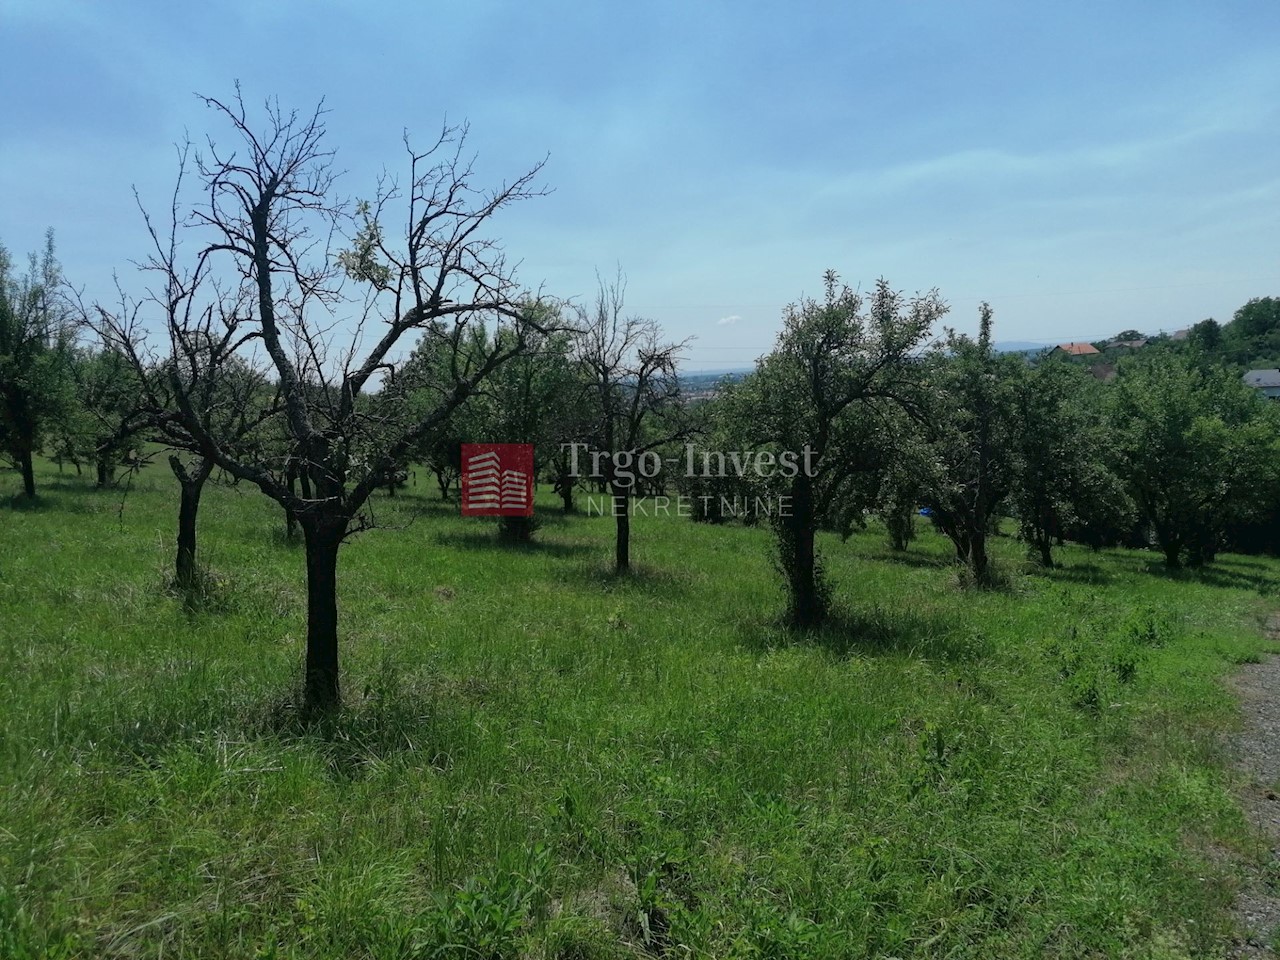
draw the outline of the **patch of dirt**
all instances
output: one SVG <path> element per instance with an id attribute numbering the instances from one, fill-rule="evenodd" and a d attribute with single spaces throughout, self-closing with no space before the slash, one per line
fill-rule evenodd
<path id="1" fill-rule="evenodd" d="M 1238 894 L 1234 910 L 1237 926 L 1245 938 L 1233 944 L 1230 956 L 1234 958 L 1275 958 L 1271 945 L 1280 930 L 1280 655 L 1271 654 L 1258 664 L 1245 664 L 1232 679 L 1232 687 L 1238 696 L 1243 723 L 1240 731 L 1233 739 L 1235 762 L 1244 782 L 1240 797 L 1245 814 L 1270 851 L 1270 861 L 1262 868 L 1246 864 L 1246 881 Z M 1280 614 L 1275 614 L 1267 624 L 1267 636 L 1280 645 Z"/>

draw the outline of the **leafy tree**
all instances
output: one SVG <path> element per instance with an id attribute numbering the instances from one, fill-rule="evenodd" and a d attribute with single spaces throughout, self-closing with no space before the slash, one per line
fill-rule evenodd
<path id="1" fill-rule="evenodd" d="M 693 423 L 692 434 L 698 438 L 693 457 L 693 469 L 677 472 L 676 493 L 686 498 L 690 518 L 696 522 L 716 524 L 738 519 L 752 526 L 761 518 L 754 508 L 758 500 L 767 504 L 771 495 L 770 484 L 751 469 L 737 470 L 730 461 L 724 470 L 720 469 L 719 456 L 722 451 L 749 451 L 757 441 L 751 431 L 750 419 L 755 413 L 747 406 L 742 383 L 724 382 L 716 396 L 690 406 L 689 412 Z M 688 455 L 684 450 L 672 454 L 684 463 Z"/>
<path id="2" fill-rule="evenodd" d="M 454 365 L 458 356 L 477 357 L 481 343 L 478 330 L 457 331 L 443 324 L 430 324 L 422 333 L 411 354 L 384 385 L 379 399 L 387 404 L 402 404 L 414 416 L 425 415 L 448 395 L 454 380 Z M 442 501 L 448 500 L 461 475 L 460 447 L 464 442 L 484 440 L 472 423 L 476 402 L 472 396 L 462 403 L 447 420 L 417 440 L 405 454 L 409 461 L 420 463 L 435 477 Z"/>
<path id="3" fill-rule="evenodd" d="M 1101 385 L 1077 366 L 1049 358 L 1015 381 L 1014 441 L 1018 472 L 1011 499 L 1019 520 L 1021 534 L 1045 567 L 1053 566 L 1052 543 L 1084 517 L 1100 515 L 1095 500 L 1106 490 L 1112 500 L 1125 498 L 1120 484 L 1106 482 L 1104 459 L 1108 451 L 1105 435 L 1095 428 L 1100 418 L 1092 398 Z"/>
<path id="4" fill-rule="evenodd" d="M 891 432 L 893 448 L 876 503 L 876 509 L 886 528 L 890 548 L 895 551 L 905 551 L 916 536 L 916 516 L 923 499 L 929 464 L 923 460 L 925 451 L 919 440 L 919 429 L 906 417 L 901 417 L 897 428 Z"/>
<path id="5" fill-rule="evenodd" d="M 140 376 L 125 354 L 108 344 L 99 349 L 78 349 L 71 354 L 69 368 L 77 402 L 63 421 L 64 444 L 77 462 L 82 459 L 95 465 L 97 487 L 105 487 L 113 482 L 116 471 L 141 434 L 151 423 L 151 416 L 145 402 L 145 389 Z"/>
<path id="6" fill-rule="evenodd" d="M 565 410 L 580 409 L 581 383 L 576 375 L 571 354 L 573 344 L 569 333 L 561 331 L 545 336 L 531 336 L 527 351 L 506 364 L 492 375 L 477 398 L 474 420 L 480 436 L 495 442 L 530 443 L 534 449 L 534 474 L 538 477 L 548 465 L 556 460 L 564 440 Z M 523 542 L 531 539 L 534 529 L 534 517 L 501 517 L 498 528 L 503 539 Z M 559 324 L 558 316 L 547 310 L 540 324 L 549 329 Z"/>
<path id="7" fill-rule="evenodd" d="M 1261 358 L 1271 358 L 1280 357 L 1280 297 L 1262 297 L 1252 299 L 1238 309 L 1231 320 L 1222 330 L 1224 347 L 1231 362 L 1247 364 Z"/>
<path id="8" fill-rule="evenodd" d="M 1000 506 L 1014 488 L 1018 470 L 1016 431 L 1016 390 L 1026 366 L 1019 357 L 994 353 L 991 340 L 992 312 L 985 302 L 981 307 L 978 339 L 951 332 L 944 354 L 932 358 L 930 404 L 926 425 L 934 467 L 923 497 L 936 523 L 956 548 L 957 558 L 968 567 L 975 586 L 990 586 L 995 580 L 985 542 Z"/>
<path id="9" fill-rule="evenodd" d="M 16 276 L 8 250 L 0 246 L 0 449 L 22 473 L 25 496 L 36 496 L 33 459 L 59 418 L 67 416 L 74 400 L 68 370 L 70 353 L 74 340 L 74 325 L 62 293 L 63 279 L 55 254 L 53 236 L 49 230 L 42 254 L 31 254 L 26 274 Z"/>
<path id="10" fill-rule="evenodd" d="M 1241 338 L 1257 339 L 1266 337 L 1280 330 L 1280 298 L 1270 297 L 1252 298 L 1236 311 L 1230 324 L 1231 333 Z"/>
<path id="11" fill-rule="evenodd" d="M 756 446 L 780 462 L 778 491 L 786 491 L 787 509 L 774 515 L 777 565 L 786 582 L 788 597 L 787 619 L 794 627 L 809 628 L 823 623 L 829 611 L 830 594 L 815 541 L 820 523 L 846 525 L 874 500 L 886 460 L 883 424 L 893 410 L 918 407 L 917 365 L 911 358 L 946 307 L 935 292 L 908 301 L 881 279 L 867 299 L 840 282 L 834 271 L 826 272 L 823 299 L 804 298 L 785 309 L 783 329 L 772 352 L 763 358 L 734 394 L 742 422 L 752 425 Z"/>
<path id="12" fill-rule="evenodd" d="M 1222 348 L 1224 340 L 1222 329 L 1215 319 L 1210 318 L 1193 325 L 1188 333 L 1187 340 L 1188 344 L 1205 353 L 1214 354 Z"/>
<path id="13" fill-rule="evenodd" d="M 562 325 L 558 308 L 546 303 L 530 303 L 529 310 L 536 315 L 523 352 L 495 371 L 458 410 L 443 429 L 424 439 L 411 456 L 426 463 L 436 475 L 444 499 L 460 471 L 459 448 L 464 442 L 528 443 L 534 445 L 536 472 L 558 453 L 560 436 L 559 425 L 566 408 L 580 409 L 579 386 L 571 357 L 572 341 L 569 332 L 558 328 Z M 452 384 L 451 360 L 460 349 L 478 357 L 494 349 L 506 349 L 507 343 L 490 343 L 490 334 L 483 328 L 476 328 L 471 343 L 455 349 L 442 330 L 429 331 L 422 339 L 393 384 L 384 389 L 388 402 L 408 404 L 411 409 L 428 410 Z M 534 518 L 498 518 L 504 537 L 522 541 L 531 538 Z M 496 337 L 506 340 L 513 334 L 502 330 Z"/>
<path id="14" fill-rule="evenodd" d="M 1123 365 L 1110 393 L 1110 415 L 1115 427 L 1118 471 L 1125 480 L 1137 510 L 1153 534 L 1169 568 L 1212 561 L 1226 523 L 1259 508 L 1258 500 L 1276 466 L 1280 443 L 1263 401 L 1223 368 L 1207 368 L 1182 354 L 1159 350 Z"/>

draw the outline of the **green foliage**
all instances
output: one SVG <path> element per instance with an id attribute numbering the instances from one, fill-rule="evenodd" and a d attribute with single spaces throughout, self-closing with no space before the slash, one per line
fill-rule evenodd
<path id="1" fill-rule="evenodd" d="M 909 301 L 882 278 L 866 300 L 828 270 L 823 300 L 806 298 L 786 308 L 783 329 L 774 348 L 732 394 L 727 413 L 748 427 L 751 448 L 796 458 L 791 477 L 780 471 L 771 493 L 787 496 L 788 510 L 775 521 L 776 558 L 788 590 L 788 622 L 798 626 L 813 626 L 825 620 L 831 598 L 813 538 L 820 524 L 848 533 L 861 523 L 864 511 L 874 504 L 894 446 L 891 424 L 895 412 L 918 403 L 917 369 L 909 359 L 947 308 L 935 292 Z"/>
<path id="2" fill-rule="evenodd" d="M 1222 329 L 1216 321 L 1211 318 L 1199 322 L 1190 328 L 1187 339 L 1188 344 L 1195 349 L 1208 354 L 1216 353 L 1223 347 L 1224 337 Z"/>
<path id="3" fill-rule="evenodd" d="M 1222 346 L 1228 358 L 1238 363 L 1246 363 L 1252 359 L 1262 357 L 1275 358 L 1280 356 L 1280 297 L 1262 297 L 1252 299 L 1238 309 L 1231 320 L 1222 330 Z"/>
<path id="4" fill-rule="evenodd" d="M 980 312 L 980 331 L 977 340 L 951 331 L 944 346 L 929 357 L 924 435 L 928 450 L 922 462 L 928 465 L 923 496 L 936 524 L 953 542 L 958 560 L 967 566 L 971 582 L 978 586 L 995 585 L 997 578 L 990 564 L 986 544 L 990 524 L 998 515 L 999 508 L 1016 486 L 1019 470 L 1019 429 L 1017 399 L 1026 368 L 1021 357 L 997 354 L 991 345 L 991 308 L 984 302 Z"/>
<path id="5" fill-rule="evenodd" d="M 356 281 L 368 283 L 380 290 L 388 288 L 392 277 L 391 267 L 384 260 L 384 242 L 382 226 L 373 214 L 371 204 L 367 201 L 359 201 L 356 205 L 354 214 L 359 225 L 351 248 L 340 251 L 337 258 L 338 264 L 349 278 Z"/>
<path id="6" fill-rule="evenodd" d="M 1276 472 L 1280 467 L 1280 417 L 1227 370 L 1201 364 L 1195 358 L 1168 351 L 1156 351 L 1135 357 L 1123 365 L 1108 397 L 1108 410 L 1114 431 L 1116 470 L 1126 481 L 1139 514 L 1149 526 L 1170 567 L 1212 561 L 1225 525 L 1233 519 L 1258 509 L 1261 496 L 1274 489 Z"/>
<path id="7" fill-rule="evenodd" d="M 1010 501 L 1019 520 L 1021 534 L 1041 562 L 1050 566 L 1053 539 L 1071 532 L 1077 538 L 1100 546 L 1127 524 L 1133 509 L 1118 478 L 1109 470 L 1108 459 L 1112 444 L 1109 427 L 1101 410 L 1101 385 L 1078 366 L 1049 357 L 1015 381 L 1015 448 L 1017 460 L 1017 478 Z"/>
<path id="8" fill-rule="evenodd" d="M 135 368 L 120 351 L 107 347 L 102 349 L 74 349 L 68 353 L 67 367 L 74 390 L 74 403 L 65 406 L 55 425 L 53 457 L 58 462 L 66 461 L 78 466 L 85 463 L 97 465 L 102 479 L 109 479 L 128 453 L 140 440 L 139 436 L 152 422 L 141 380 Z"/>
<path id="9" fill-rule="evenodd" d="M 42 255 L 30 254 L 27 271 L 21 277 L 15 273 L 9 252 L 0 245 L 0 452 L 28 472 L 31 458 L 40 451 L 54 425 L 71 411 L 74 402 L 68 363 L 74 339 L 74 327 L 63 294 L 63 277 L 54 250 L 53 233 L 49 231 Z M 27 493 L 34 493 L 34 487 L 29 483 Z"/>

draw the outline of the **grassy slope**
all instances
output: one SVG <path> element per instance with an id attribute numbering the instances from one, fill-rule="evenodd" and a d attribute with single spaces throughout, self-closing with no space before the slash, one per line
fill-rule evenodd
<path id="1" fill-rule="evenodd" d="M 174 481 L 159 467 L 142 475 L 126 498 L 47 471 L 40 506 L 0 513 L 0 956 L 421 957 L 452 941 L 477 948 L 457 956 L 616 956 L 685 945 L 694 956 L 1183 956 L 1221 945 L 1231 884 L 1206 850 L 1253 851 L 1221 770 L 1217 732 L 1232 720 L 1220 675 L 1262 649 L 1257 623 L 1276 593 L 1276 562 L 1227 556 L 1209 573 L 1172 580 L 1150 570 L 1151 555 L 1064 549 L 1062 571 L 1019 575 L 1009 594 L 959 594 L 944 542 L 926 532 L 908 555 L 890 556 L 878 531 L 823 544 L 843 612 L 840 624 L 814 638 L 791 638 L 773 623 L 781 604 L 764 530 L 707 527 L 676 519 L 638 518 L 633 525 L 638 575 L 620 583 L 606 574 L 610 520 L 547 516 L 534 548 L 499 549 L 490 526 L 413 496 L 377 502 L 387 523 L 423 511 L 407 528 L 366 533 L 344 548 L 339 573 L 347 713 L 324 729 L 301 730 L 289 704 L 300 666 L 304 588 L 301 550 L 284 542 L 278 510 L 254 490 L 209 489 L 201 517 L 203 558 L 220 576 L 202 609 L 164 593 L 177 500 Z M 1020 546 L 1002 538 L 997 548 L 1007 568 L 1022 570 Z M 17 478 L 1 475 L 5 505 Z"/>

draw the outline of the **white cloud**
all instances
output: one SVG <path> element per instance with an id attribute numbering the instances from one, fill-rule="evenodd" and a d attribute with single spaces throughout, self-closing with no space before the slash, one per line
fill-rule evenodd
<path id="1" fill-rule="evenodd" d="M 717 325 L 731 325 L 736 323 L 742 318 L 738 315 L 732 315 L 720 318 L 717 322 Z"/>

